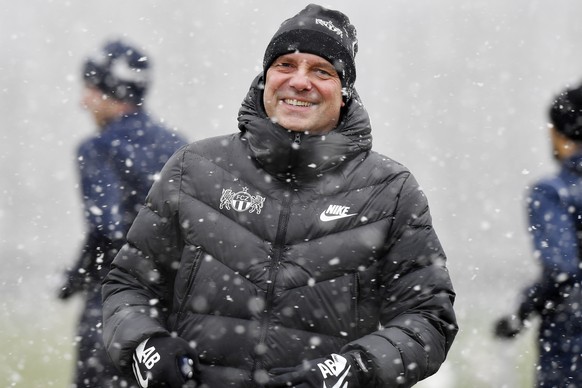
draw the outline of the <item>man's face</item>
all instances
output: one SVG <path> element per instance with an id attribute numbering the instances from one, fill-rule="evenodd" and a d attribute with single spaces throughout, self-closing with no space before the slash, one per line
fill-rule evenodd
<path id="1" fill-rule="evenodd" d="M 325 134 L 337 126 L 340 114 L 340 110 L 344 105 L 342 97 L 342 86 L 340 78 L 332 64 L 323 58 L 316 55 L 304 53 L 290 53 L 277 58 L 267 71 L 264 92 L 264 105 L 269 118 L 288 130 L 316 134 Z"/>
<path id="2" fill-rule="evenodd" d="M 111 120 L 115 116 L 114 109 L 115 101 L 111 98 L 95 87 L 88 85 L 86 85 L 83 90 L 81 98 L 81 106 L 91 114 L 96 124 L 101 127 Z"/>
<path id="3" fill-rule="evenodd" d="M 107 122 L 109 114 L 108 113 L 108 108 L 109 102 L 107 96 L 101 91 L 95 87 L 87 85 L 83 89 L 81 97 L 81 106 L 90 113 L 94 120 L 99 126 Z"/>
<path id="4" fill-rule="evenodd" d="M 576 153 L 580 152 L 581 146 L 568 138 L 557 130 L 555 126 L 551 125 L 549 129 L 550 131 L 550 136 L 552 147 L 552 151 L 554 159 L 558 161 L 561 161 L 570 157 Z"/>

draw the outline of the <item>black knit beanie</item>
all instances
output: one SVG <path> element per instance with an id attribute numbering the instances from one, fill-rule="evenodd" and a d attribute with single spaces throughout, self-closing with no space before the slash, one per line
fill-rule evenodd
<path id="1" fill-rule="evenodd" d="M 556 130 L 568 138 L 574 141 L 582 141 L 582 87 L 576 87 L 578 88 L 567 89 L 558 95 L 553 102 L 549 110 L 549 117 Z"/>
<path id="2" fill-rule="evenodd" d="M 284 21 L 269 43 L 264 56 L 263 65 L 264 73 L 279 56 L 295 51 L 318 55 L 333 64 L 341 79 L 345 97 L 350 97 L 356 77 L 355 58 L 358 49 L 358 45 L 356 29 L 350 22 L 347 16 L 341 12 L 325 8 L 314 4 L 310 4 L 296 15 Z"/>
<path id="3" fill-rule="evenodd" d="M 97 54 L 87 58 L 83 66 L 83 77 L 86 83 L 97 88 L 109 96 L 118 100 L 138 104 L 142 103 L 150 82 L 150 61 L 140 50 L 124 41 L 119 40 L 115 40 L 106 43 Z"/>

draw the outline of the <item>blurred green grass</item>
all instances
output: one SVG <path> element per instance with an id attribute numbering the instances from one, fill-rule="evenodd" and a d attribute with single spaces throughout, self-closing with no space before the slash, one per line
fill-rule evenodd
<path id="1" fill-rule="evenodd" d="M 31 314 L 26 314 L 22 311 L 14 310 L 8 313 L 6 308 L 0 316 L 0 387 L 36 388 L 55 387 L 61 388 L 70 386 L 73 364 L 75 327 L 78 313 L 78 303 L 74 301 L 45 309 L 46 303 L 41 302 Z"/>

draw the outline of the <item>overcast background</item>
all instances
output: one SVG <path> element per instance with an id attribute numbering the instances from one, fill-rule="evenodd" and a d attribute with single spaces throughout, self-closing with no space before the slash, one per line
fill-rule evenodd
<path id="1" fill-rule="evenodd" d="M 449 258 L 448 263 L 458 295 L 456 307 L 462 329 L 441 371 L 419 387 L 528 387 L 534 370 L 533 329 L 512 343 L 493 340 L 490 327 L 497 316 L 513 310 L 519 290 L 537 274 L 526 232 L 523 197 L 528 183 L 554 170 L 547 134 L 546 111 L 551 99 L 562 87 L 582 80 L 581 28 L 582 2 L 573 0 L 421 0 L 325 1 L 326 6 L 344 11 L 358 28 L 359 44 L 356 87 L 371 116 L 375 149 L 409 166 L 427 193 L 436 227 Z M 80 109 L 80 65 L 105 39 L 122 36 L 144 49 L 154 64 L 154 80 L 147 105 L 149 111 L 192 140 L 237 131 L 235 115 L 252 79 L 260 70 L 264 49 L 280 23 L 303 8 L 307 1 L 246 0 L 178 1 L 146 0 L 102 0 L 93 2 L 62 0 L 0 0 L 0 279 L 0 385 L 20 387 L 65 387 L 70 374 L 75 321 L 80 302 L 61 303 L 55 299 L 58 273 L 74 259 L 84 234 L 73 154 L 78 141 L 95 131 L 89 116 Z"/>

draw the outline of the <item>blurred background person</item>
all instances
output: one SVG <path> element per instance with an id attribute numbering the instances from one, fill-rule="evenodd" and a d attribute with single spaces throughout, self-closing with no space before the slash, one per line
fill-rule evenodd
<path id="1" fill-rule="evenodd" d="M 78 325 L 77 340 L 77 358 L 74 382 L 74 387 L 104 387 L 129 386 L 117 377 L 118 373 L 106 354 L 102 342 L 101 323 L 102 319 L 101 282 L 113 258 L 125 241 L 125 235 L 143 203 L 151 185 L 167 160 L 178 148 L 187 143 L 180 135 L 164 126 L 149 115 L 144 108 L 144 99 L 150 85 L 151 60 L 137 48 L 122 40 L 115 40 L 106 43 L 97 53 L 84 62 L 82 71 L 84 86 L 82 97 L 82 105 L 91 115 L 96 125 L 96 133 L 80 143 L 77 152 L 77 159 L 83 205 L 86 222 L 86 238 L 77 259 L 65 273 L 65 280 L 59 291 L 59 298 L 66 299 L 77 293 L 82 293 L 84 305 Z"/>
<path id="2" fill-rule="evenodd" d="M 554 175 L 538 180 L 530 189 L 527 199 L 528 228 L 533 242 L 535 257 L 539 259 L 541 270 L 538 279 L 523 291 L 520 305 L 516 313 L 501 319 L 496 323 L 495 334 L 502 338 L 513 338 L 529 323 L 528 319 L 534 315 L 539 316 L 538 346 L 539 358 L 536 370 L 537 387 L 555 387 L 566 388 L 582 386 L 582 293 L 580 282 L 581 278 L 582 216 L 582 87 L 566 89 L 555 98 L 549 110 L 550 134 L 553 155 L 560 167 Z"/>

